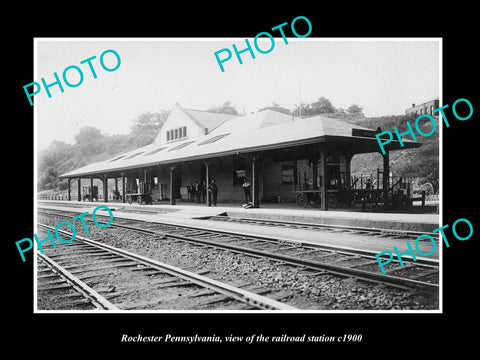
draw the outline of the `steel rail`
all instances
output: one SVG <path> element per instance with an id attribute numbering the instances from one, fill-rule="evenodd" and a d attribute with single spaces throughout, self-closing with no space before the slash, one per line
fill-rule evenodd
<path id="1" fill-rule="evenodd" d="M 301 266 L 317 270 L 326 270 L 337 275 L 353 277 L 368 281 L 380 283 L 402 288 L 414 289 L 419 291 L 434 294 L 439 292 L 439 285 L 411 279 L 388 275 L 377 274 L 363 270 L 345 267 L 332 264 L 297 258 L 288 255 L 278 254 L 262 250 L 247 248 L 229 244 L 225 244 L 203 239 L 199 239 L 181 235 L 167 233 L 166 236 L 185 241 L 203 244 L 209 246 L 228 250 L 236 252 L 275 260 L 291 264 L 297 266 Z M 111 225 L 158 236 L 159 232 L 153 230 L 143 229 L 125 225 L 113 224 Z"/>
<path id="2" fill-rule="evenodd" d="M 406 237 L 417 237 L 426 233 L 424 232 L 409 230 L 391 229 L 373 228 L 345 225 L 325 224 L 302 222 L 279 220 L 265 219 L 261 219 L 245 217 L 236 217 L 216 215 L 217 216 L 206 216 L 201 218 L 207 220 L 209 219 L 230 221 L 235 222 L 246 222 L 272 224 L 273 227 L 275 224 L 286 225 L 324 229 L 333 229 L 353 231 L 363 232 L 367 232 L 380 235 L 405 236 Z M 438 234 L 432 233 L 428 234 L 438 241 Z"/>
<path id="3" fill-rule="evenodd" d="M 271 259 L 291 264 L 297 266 L 302 266 L 317 270 L 326 270 L 332 273 L 343 276 L 355 277 L 364 280 L 388 285 L 404 289 L 413 289 L 423 292 L 433 294 L 438 294 L 440 285 L 386 274 L 379 274 L 363 270 L 345 267 L 333 264 L 297 258 L 287 255 L 278 254 L 262 250 L 242 247 L 234 245 L 221 243 L 213 241 L 180 235 L 161 232 L 150 229 L 144 229 L 132 226 L 121 224 L 115 224 L 115 222 L 109 226 L 120 227 L 153 235 L 157 235 L 161 234 L 184 241 L 193 242 L 240 253 Z M 248 234 L 241 234 L 230 231 L 203 229 L 194 226 L 170 224 L 159 222 L 155 222 L 154 224 L 206 231 L 231 235 L 252 237 L 256 239 L 264 239 L 281 243 L 285 241 L 271 237 Z M 348 251 L 343 248 L 334 247 L 326 245 L 297 242 L 289 241 L 294 245 L 307 246 L 334 251 L 341 253 L 351 253 L 366 256 L 373 256 L 371 252 L 364 250 L 348 249 Z M 423 264 L 428 264 L 431 266 L 438 266 L 438 261 L 426 259 L 422 262 L 417 259 L 416 263 Z M 146 223 L 146 221 L 126 218 L 125 220 L 132 222 Z M 97 214 L 97 218 L 105 215 Z"/>
<path id="4" fill-rule="evenodd" d="M 283 220 L 261 219 L 246 217 L 235 217 L 220 215 L 210 215 L 194 218 L 196 219 L 207 220 L 211 219 L 216 220 L 230 220 L 233 222 L 249 222 L 270 224 L 274 225 L 276 224 L 315 228 L 322 229 L 333 229 L 354 231 L 363 232 L 369 232 L 374 234 L 383 235 L 415 237 L 426 234 L 425 232 L 410 230 L 393 229 L 373 228 L 349 225 L 324 224 L 305 222 L 289 221 Z M 154 210 L 133 209 L 131 211 L 137 211 L 157 214 L 159 212 Z M 439 233 L 427 233 L 437 241 L 439 241 Z M 46 210 L 55 210 L 48 208 L 42 208 Z"/>
<path id="5" fill-rule="evenodd" d="M 105 249 L 122 256 L 133 260 L 155 269 L 197 284 L 253 306 L 267 310 L 299 310 L 291 306 L 269 298 L 218 281 L 159 261 L 152 259 L 121 249 L 90 239 L 80 236 L 76 236 L 75 239 L 79 239 L 84 242 L 100 248 Z M 43 224 L 39 223 L 38 226 L 53 230 L 56 228 Z M 70 236 L 74 234 L 63 230 L 58 231 Z"/>
<path id="6" fill-rule="evenodd" d="M 341 254 L 357 255 L 370 257 L 376 260 L 377 251 L 373 251 L 353 248 L 300 241 L 280 238 L 243 232 L 242 233 L 234 231 L 221 229 L 213 229 L 206 227 L 201 228 L 189 225 L 161 222 L 157 220 L 153 223 L 148 224 L 155 224 L 187 229 L 207 231 L 209 232 L 234 236 L 251 237 L 256 239 L 274 242 L 281 244 L 289 244 L 293 246 L 304 247 L 312 247 L 329 251 L 334 251 Z M 419 258 L 418 256 L 414 262 L 411 256 L 406 256 L 401 260 L 432 267 L 438 267 L 440 260 L 428 258 Z M 128 229 L 132 229 L 140 231 L 145 230 L 125 225 L 112 223 L 112 226 L 123 227 Z M 132 222 L 149 223 L 144 220 L 125 218 L 116 218 Z M 68 217 L 64 214 L 53 213 L 53 215 Z M 106 217 L 106 215 L 98 214 L 97 212 L 96 217 Z M 381 255 L 382 258 L 386 258 L 388 255 Z M 148 232 L 151 234 L 159 234 L 156 232 Z M 46 214 L 52 214 L 52 213 L 39 211 Z M 379 229 L 369 229 L 374 231 Z M 43 208 L 47 210 L 53 210 L 51 209 Z M 327 227 L 331 227 L 330 225 L 326 225 Z"/>
<path id="7" fill-rule="evenodd" d="M 48 256 L 37 251 L 37 256 L 53 271 L 61 277 L 77 291 L 81 293 L 85 297 L 90 300 L 95 307 L 99 309 L 108 310 L 119 310 L 117 307 L 89 286 L 49 257 Z"/>
<path id="8" fill-rule="evenodd" d="M 310 247 L 323 250 L 336 252 L 341 254 L 366 256 L 376 260 L 376 251 L 365 250 L 339 246 L 334 246 L 325 244 L 313 243 L 287 239 L 278 238 L 265 235 L 258 235 L 250 233 L 232 231 L 220 229 L 211 229 L 207 227 L 201 228 L 189 225 L 174 224 L 155 221 L 156 222 L 148 224 L 157 224 L 160 226 L 164 225 L 179 228 L 183 228 L 193 230 L 200 230 L 206 232 L 210 232 L 213 234 L 221 234 L 233 236 L 250 237 L 254 239 L 262 240 L 300 247 Z M 438 267 L 439 263 L 438 259 L 418 258 L 414 262 L 411 256 L 407 256 L 402 260 L 431 267 Z M 121 227 L 141 231 L 148 231 L 148 229 L 143 229 L 129 226 L 129 225 L 111 223 L 111 226 Z M 132 222 L 148 223 L 143 220 L 124 218 L 120 218 Z M 154 234 L 158 235 L 159 232 L 150 230 L 149 234 Z M 97 218 L 102 216 L 106 217 L 105 215 L 97 214 Z M 381 255 L 382 258 L 386 258 L 388 255 Z M 175 234 L 164 234 L 167 235 L 172 236 Z"/>

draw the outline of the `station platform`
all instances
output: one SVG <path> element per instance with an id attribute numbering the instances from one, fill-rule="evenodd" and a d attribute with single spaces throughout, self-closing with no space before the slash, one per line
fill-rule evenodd
<path id="1" fill-rule="evenodd" d="M 208 217 L 222 215 L 237 217 L 337 225 L 357 226 L 389 230 L 393 229 L 415 231 L 429 233 L 439 227 L 439 214 L 362 213 L 350 211 L 321 211 L 317 209 L 280 208 L 267 205 L 257 209 L 244 209 L 239 203 L 228 206 L 209 207 L 203 204 L 177 205 L 150 205 L 126 204 L 119 202 L 94 202 L 60 201 L 40 200 L 38 206 L 48 208 L 91 213 L 98 205 L 104 205 L 110 208 L 115 217 L 149 221 L 154 222 L 166 222 L 172 225 L 200 227 L 206 230 L 216 230 L 240 233 L 246 235 L 273 237 L 280 240 L 328 245 L 350 249 L 359 249 L 379 252 L 393 249 L 394 245 L 401 251 L 407 251 L 406 240 L 402 238 L 380 237 L 369 237 L 354 235 L 347 233 L 333 233 L 312 231 L 307 229 L 296 229 L 247 223 L 208 220 Z M 431 249 L 431 243 L 422 241 L 418 247 L 427 254 Z M 438 250 L 428 258 L 438 260 L 440 255 Z"/>
<path id="2" fill-rule="evenodd" d="M 81 207 L 90 207 L 94 208 L 99 205 L 107 205 L 111 210 L 144 213 L 170 214 L 169 216 L 192 219 L 220 215 L 225 215 L 233 217 L 286 221 L 318 224 L 352 226 L 391 230 L 402 230 L 424 232 L 429 233 L 440 226 L 440 215 L 433 213 L 410 213 L 376 212 L 349 211 L 336 210 L 322 211 L 316 208 L 299 209 L 295 204 L 278 204 L 274 203 L 262 204 L 260 208 L 245 209 L 241 204 L 223 204 L 209 207 L 204 204 L 199 204 L 187 202 L 181 202 L 176 205 L 163 204 L 145 205 L 131 204 L 119 202 L 96 202 L 60 201 L 42 200 L 38 203 L 64 204 L 64 206 Z"/>

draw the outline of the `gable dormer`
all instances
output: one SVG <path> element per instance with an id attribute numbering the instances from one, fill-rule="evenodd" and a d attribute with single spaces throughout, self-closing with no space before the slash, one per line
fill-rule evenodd
<path id="1" fill-rule="evenodd" d="M 198 110 L 186 109 L 182 108 L 177 102 L 175 104 L 153 143 L 156 145 L 170 143 L 187 139 L 192 139 L 201 136 L 206 135 L 229 119 L 237 117 L 239 115 L 234 115 L 210 112 Z"/>
<path id="2" fill-rule="evenodd" d="M 186 111 L 176 102 L 168 117 L 165 121 L 153 143 L 156 145 L 165 144 L 187 139 L 188 138 L 194 138 L 205 134 L 204 126 L 200 123 L 196 121 L 186 113 Z"/>

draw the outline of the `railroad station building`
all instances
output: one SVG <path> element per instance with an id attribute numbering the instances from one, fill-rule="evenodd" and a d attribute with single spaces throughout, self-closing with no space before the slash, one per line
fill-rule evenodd
<path id="1" fill-rule="evenodd" d="M 321 210 L 328 210 L 327 194 L 351 188 L 350 163 L 355 154 L 381 152 L 375 134 L 382 129 L 373 130 L 319 115 L 306 118 L 301 118 L 270 110 L 264 110 L 248 115 L 233 115 L 186 109 L 176 103 L 153 143 L 100 162 L 93 163 L 59 176 L 68 179 L 69 201 L 73 197 L 70 190 L 72 181 L 78 181 L 77 201 L 82 201 L 81 188 L 87 184 L 93 188 L 93 179 L 101 179 L 103 200 L 108 202 L 109 193 L 115 191 L 123 202 L 135 200 L 141 203 L 155 203 L 166 200 L 171 206 L 188 197 L 188 190 L 196 181 L 207 184 L 214 178 L 218 187 L 218 203 L 244 202 L 243 178 L 252 184 L 252 205 L 257 208 L 264 202 L 294 202 L 299 191 L 312 191 L 318 193 Z M 383 157 L 383 174 L 389 174 L 389 151 L 421 146 L 420 143 L 404 139 L 405 146 L 401 147 L 397 140 L 386 145 L 387 152 Z M 382 188 L 389 188 L 388 176 L 383 176 Z M 206 196 L 205 203 L 209 205 L 210 199 Z"/>

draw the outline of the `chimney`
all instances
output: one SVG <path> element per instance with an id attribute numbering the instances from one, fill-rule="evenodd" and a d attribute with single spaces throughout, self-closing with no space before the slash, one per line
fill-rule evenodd
<path id="1" fill-rule="evenodd" d="M 412 108 L 415 107 L 415 103 L 412 103 Z"/>

